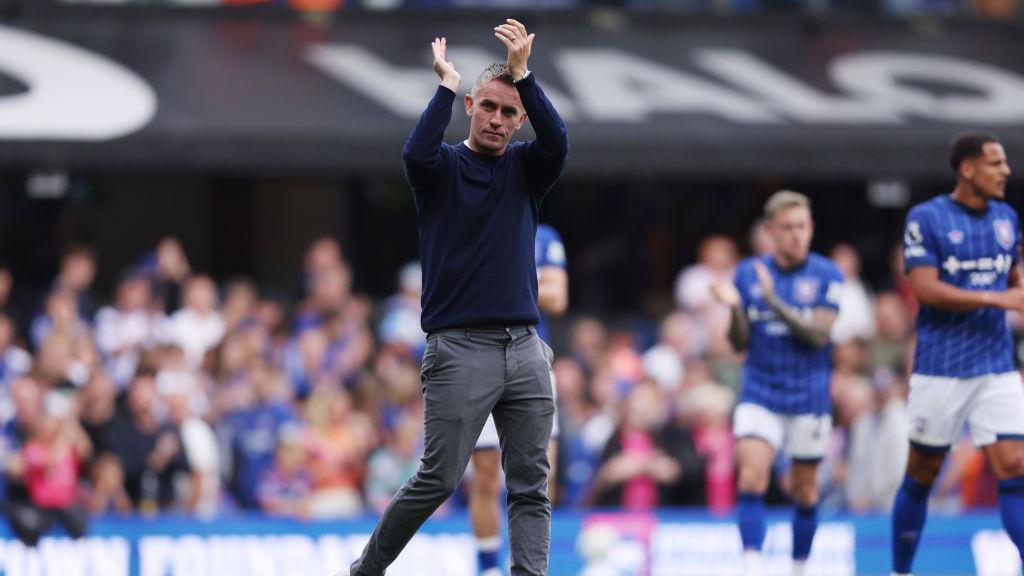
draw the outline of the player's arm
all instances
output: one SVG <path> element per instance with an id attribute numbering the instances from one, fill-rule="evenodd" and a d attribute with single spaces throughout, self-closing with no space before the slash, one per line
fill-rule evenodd
<path id="1" fill-rule="evenodd" d="M 536 135 L 535 148 L 541 158 L 555 167 L 560 172 L 569 151 L 569 140 L 566 126 L 554 107 L 544 94 L 532 73 L 530 73 L 527 66 L 535 34 L 528 34 L 524 25 L 513 19 L 508 19 L 505 23 L 495 28 L 495 35 L 508 49 L 507 63 L 524 108 Z"/>
<path id="2" fill-rule="evenodd" d="M 568 277 L 566 269 L 556 266 L 543 266 L 539 269 L 538 278 L 538 307 L 545 313 L 552 316 L 559 316 L 564 313 L 568 305 Z"/>
<path id="3" fill-rule="evenodd" d="M 763 300 L 769 307 L 790 329 L 797 338 L 809 345 L 819 348 L 828 344 L 832 326 L 837 316 L 837 311 L 831 308 L 823 307 L 815 307 L 809 317 L 805 316 L 797 309 L 790 306 L 781 300 L 774 291 L 774 282 L 766 267 L 760 262 L 755 262 L 754 266 L 762 292 Z"/>
<path id="4" fill-rule="evenodd" d="M 720 282 L 711 286 L 712 294 L 717 300 L 730 308 L 730 321 L 727 336 L 734 349 L 738 352 L 744 350 L 749 343 L 750 323 L 744 311 L 741 296 L 733 283 Z"/>
<path id="5" fill-rule="evenodd" d="M 418 121 L 403 148 L 403 160 L 407 175 L 414 185 L 420 180 L 432 176 L 441 168 L 443 161 L 441 146 L 445 130 L 451 120 L 452 108 L 461 79 L 460 75 L 450 61 L 445 60 L 446 38 L 435 38 L 431 45 L 434 58 L 433 66 L 440 79 L 440 85 Z"/>
<path id="6" fill-rule="evenodd" d="M 1008 280 L 1008 287 L 1012 289 L 1013 288 L 1024 287 L 1024 278 L 1021 273 L 1021 268 L 1019 264 L 1015 264 L 1011 269 L 1009 273 Z"/>
<path id="7" fill-rule="evenodd" d="M 1011 271 L 1010 282 L 1013 287 L 1006 291 L 986 291 L 964 290 L 941 280 L 937 268 L 929 266 L 919 266 L 910 269 L 907 274 L 908 282 L 914 295 L 922 305 L 955 312 L 968 312 L 985 307 L 996 307 L 1010 310 L 1015 309 L 1019 310 L 1024 309 L 1024 288 L 1020 287 L 1020 272 L 1016 268 Z"/>
<path id="8" fill-rule="evenodd" d="M 838 314 L 834 309 L 822 307 L 814 308 L 809 318 L 803 315 L 796 309 L 787 305 L 774 294 L 765 295 L 765 302 L 790 329 L 795 336 L 804 342 L 814 347 L 820 348 L 828 344 L 832 327 Z"/>

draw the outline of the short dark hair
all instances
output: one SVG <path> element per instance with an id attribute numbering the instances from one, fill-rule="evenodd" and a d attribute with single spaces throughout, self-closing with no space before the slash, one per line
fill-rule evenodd
<path id="1" fill-rule="evenodd" d="M 503 62 L 494 62 L 486 68 L 480 73 L 475 82 L 472 91 L 474 95 L 478 89 L 492 80 L 496 79 L 507 85 L 514 85 L 514 81 L 507 63 Z"/>
<path id="2" fill-rule="evenodd" d="M 998 138 L 992 134 L 982 133 L 964 133 L 957 136 L 952 142 L 950 148 L 950 164 L 954 172 L 958 174 L 961 163 L 965 160 L 981 156 L 983 152 L 984 145 L 990 143 L 999 143 Z"/>

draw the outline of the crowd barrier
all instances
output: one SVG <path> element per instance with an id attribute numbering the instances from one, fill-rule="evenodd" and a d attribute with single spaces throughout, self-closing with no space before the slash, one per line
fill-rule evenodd
<path id="1" fill-rule="evenodd" d="M 96 518 L 86 537 L 76 542 L 57 533 L 44 539 L 37 549 L 28 549 L 14 539 L 6 523 L 0 526 L 0 573 L 4 576 L 329 576 L 355 558 L 374 526 L 374 518 L 338 521 L 302 521 L 253 516 L 234 516 L 205 520 L 175 516 L 150 518 Z M 586 513 L 556 512 L 553 519 L 550 575 L 562 576 L 741 576 L 739 533 L 729 519 L 692 511 L 662 510 L 651 514 L 604 511 Z M 952 517 L 933 515 L 929 520 L 914 569 L 922 574 L 943 575 L 1017 576 L 1021 563 L 1011 542 L 1001 528 L 997 511 Z M 889 573 L 889 522 L 886 516 L 857 517 L 823 514 L 807 571 L 808 576 L 884 575 Z M 457 514 L 429 520 L 389 572 L 389 576 L 475 576 L 474 542 L 466 516 Z M 787 510 L 771 512 L 764 562 L 766 576 L 789 575 L 790 535 Z"/>

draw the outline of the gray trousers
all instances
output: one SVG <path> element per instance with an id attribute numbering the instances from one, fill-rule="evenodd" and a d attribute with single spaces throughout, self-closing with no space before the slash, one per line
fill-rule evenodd
<path id="1" fill-rule="evenodd" d="M 363 552 L 350 568 L 352 576 L 382 576 L 426 519 L 450 496 L 460 483 L 486 419 L 493 412 L 500 441 L 502 463 L 506 476 L 509 537 L 513 576 L 546 576 L 550 543 L 551 506 L 547 494 L 548 463 L 547 452 L 552 426 L 554 407 L 550 377 L 551 351 L 539 338 L 533 326 L 512 326 L 504 328 L 463 328 L 442 330 L 428 336 L 421 374 L 425 404 L 425 450 L 418 472 L 398 491 L 385 510 Z"/>

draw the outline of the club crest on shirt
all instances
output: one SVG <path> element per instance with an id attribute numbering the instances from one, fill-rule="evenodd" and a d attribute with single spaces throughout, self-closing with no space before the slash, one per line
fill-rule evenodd
<path id="1" fill-rule="evenodd" d="M 957 245 L 961 244 L 964 238 L 964 232 L 955 229 L 948 232 L 947 237 L 952 244 Z"/>
<path id="2" fill-rule="evenodd" d="M 1009 220 L 1002 219 L 992 221 L 997 241 L 1000 246 L 1007 250 L 1012 249 L 1015 241 L 1015 236 L 1012 224 Z"/>
<path id="3" fill-rule="evenodd" d="M 800 277 L 795 280 L 793 292 L 796 303 L 804 305 L 812 305 L 817 299 L 820 284 L 818 278 L 808 277 Z"/>

